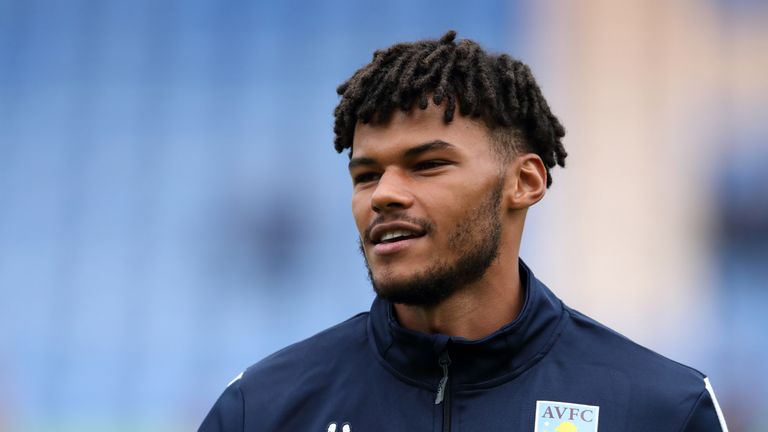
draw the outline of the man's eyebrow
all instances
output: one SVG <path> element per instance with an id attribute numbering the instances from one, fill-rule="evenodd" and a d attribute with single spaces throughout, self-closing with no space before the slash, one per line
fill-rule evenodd
<path id="1" fill-rule="evenodd" d="M 407 159 L 409 158 L 413 158 L 429 151 L 444 149 L 455 149 L 455 146 L 445 141 L 437 139 L 433 141 L 427 142 L 408 149 L 403 153 L 403 157 Z M 367 157 L 359 157 L 357 158 L 352 158 L 348 165 L 348 169 L 351 170 L 359 166 L 371 166 L 379 164 L 375 159 Z"/>
<path id="2" fill-rule="evenodd" d="M 373 158 L 363 157 L 359 157 L 357 158 L 352 158 L 348 165 L 348 169 L 351 170 L 356 167 L 361 166 L 370 166 L 378 164 Z"/>
<path id="3" fill-rule="evenodd" d="M 412 158 L 419 155 L 429 151 L 444 149 L 455 149 L 455 146 L 445 141 L 437 139 L 433 141 L 427 142 L 411 148 L 404 152 L 404 158 Z"/>

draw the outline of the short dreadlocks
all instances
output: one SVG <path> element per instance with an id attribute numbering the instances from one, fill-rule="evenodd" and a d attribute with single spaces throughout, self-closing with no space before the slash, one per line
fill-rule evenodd
<path id="1" fill-rule="evenodd" d="M 457 104 L 460 115 L 481 119 L 489 129 L 500 150 L 507 155 L 520 151 L 536 153 L 547 167 L 547 188 L 551 185 L 550 169 L 557 164 L 563 167 L 567 154 L 561 142 L 566 130 L 551 112 L 528 66 L 506 54 L 496 55 L 488 54 L 476 42 L 466 39 L 454 43 L 456 32 L 452 30 L 439 39 L 396 44 L 384 50 L 377 50 L 369 64 L 356 71 L 352 77 L 336 89 L 341 99 L 334 112 L 335 150 L 340 153 L 345 149 L 351 149 L 355 127 L 358 121 L 364 123 L 385 124 L 397 108 L 408 113 L 416 102 L 420 109 L 427 109 L 430 94 L 434 104 L 441 105 L 445 101 L 444 122 L 452 122 Z"/>

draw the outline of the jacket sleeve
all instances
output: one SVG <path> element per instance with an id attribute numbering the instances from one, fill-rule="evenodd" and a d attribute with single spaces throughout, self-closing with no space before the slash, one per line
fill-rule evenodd
<path id="1" fill-rule="evenodd" d="M 197 432 L 244 432 L 244 400 L 239 380 L 230 384 L 219 398 L 206 416 Z"/>
<path id="2" fill-rule="evenodd" d="M 700 395 L 695 404 L 681 432 L 694 432 L 698 431 L 729 432 L 723 415 L 708 379 L 704 378 L 705 388 Z"/>

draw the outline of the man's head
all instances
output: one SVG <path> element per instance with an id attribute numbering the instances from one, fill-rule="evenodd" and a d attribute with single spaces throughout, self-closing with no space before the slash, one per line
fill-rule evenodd
<path id="1" fill-rule="evenodd" d="M 374 60 L 337 89 L 342 98 L 335 112 L 336 150 L 350 149 L 350 173 L 354 181 L 353 211 L 360 234 L 361 246 L 376 293 L 396 303 L 434 306 L 455 292 L 483 278 L 501 254 L 519 248 L 519 234 L 526 209 L 541 197 L 551 183 L 548 170 L 557 164 L 563 166 L 566 154 L 560 140 L 565 132 L 548 107 L 527 66 L 505 55 L 489 55 L 473 41 L 454 42 L 455 32 L 450 31 L 442 39 L 395 45 L 374 54 Z"/>

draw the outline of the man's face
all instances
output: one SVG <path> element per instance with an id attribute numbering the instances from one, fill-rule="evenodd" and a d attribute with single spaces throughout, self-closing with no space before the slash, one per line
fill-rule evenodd
<path id="1" fill-rule="evenodd" d="M 494 153 L 486 128 L 483 124 L 458 116 L 449 124 L 444 124 L 442 108 L 431 105 L 425 110 L 415 109 L 408 114 L 397 111 L 386 125 L 358 124 L 355 131 L 350 169 L 354 187 L 352 207 L 360 237 L 360 244 L 374 289 L 379 296 L 397 303 L 427 306 L 436 305 L 466 285 L 481 279 L 496 257 L 501 237 L 503 211 L 501 201 L 504 183 L 503 170 L 499 157 Z"/>

